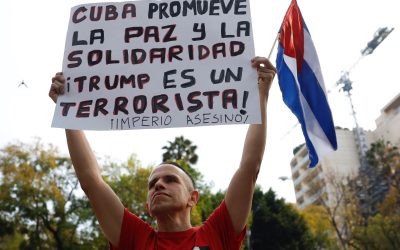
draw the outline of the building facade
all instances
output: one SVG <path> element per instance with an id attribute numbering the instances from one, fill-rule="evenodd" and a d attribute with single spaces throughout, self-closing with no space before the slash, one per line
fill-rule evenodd
<path id="1" fill-rule="evenodd" d="M 377 140 L 382 139 L 385 141 L 390 141 L 394 145 L 400 148 L 400 92 L 396 97 L 391 100 L 385 107 L 381 109 L 381 115 L 377 118 L 375 122 L 377 127 L 374 133 Z"/>
<path id="2" fill-rule="evenodd" d="M 357 140 L 360 132 L 367 145 L 369 145 L 381 139 L 385 141 L 389 141 L 396 146 L 400 147 L 400 93 L 381 110 L 381 114 L 376 121 L 376 129 L 373 131 L 365 131 L 360 129 L 358 134 L 356 129 L 352 130 L 337 127 L 336 131 L 338 146 L 337 151 L 331 153 L 324 157 L 315 168 L 310 169 L 307 149 L 305 145 L 298 146 L 290 163 L 297 204 L 300 209 L 307 207 L 308 205 L 321 203 L 321 198 L 333 206 L 337 201 L 337 187 L 334 185 L 336 181 L 341 181 L 359 176 L 361 174 L 372 175 L 365 163 L 360 160 L 360 146 Z M 379 195 L 384 195 L 387 190 L 384 184 L 378 186 L 375 182 L 370 188 L 369 192 L 373 195 L 372 199 L 376 201 L 380 199 Z M 365 191 L 365 186 L 359 189 Z"/>

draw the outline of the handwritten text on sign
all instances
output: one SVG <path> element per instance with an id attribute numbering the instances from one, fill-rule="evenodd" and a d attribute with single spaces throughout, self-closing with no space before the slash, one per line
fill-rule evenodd
<path id="1" fill-rule="evenodd" d="M 115 130 L 193 126 L 253 123 L 260 123 L 259 101 L 256 70 L 251 68 L 250 60 L 254 55 L 249 0 L 191 0 L 181 1 L 139 1 L 115 3 L 97 3 L 80 5 L 72 8 L 66 41 L 63 69 L 66 78 L 65 93 L 58 100 L 52 126 L 72 129 Z"/>

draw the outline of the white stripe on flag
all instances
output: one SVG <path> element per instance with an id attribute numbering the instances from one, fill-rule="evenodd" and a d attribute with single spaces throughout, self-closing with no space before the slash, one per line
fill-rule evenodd
<path id="1" fill-rule="evenodd" d="M 315 117 L 308 104 L 301 92 L 297 74 L 297 66 L 295 58 L 290 57 L 286 55 L 283 55 L 284 60 L 289 69 L 293 75 L 296 82 L 296 85 L 298 90 L 299 96 L 307 133 L 311 142 L 313 145 L 317 154 L 318 161 L 322 160 L 323 156 L 332 151 L 332 148 L 330 144 L 328 139 L 322 129 L 318 121 Z"/>
<path id="2" fill-rule="evenodd" d="M 326 97 L 326 93 L 325 86 L 322 74 L 318 57 L 314 44 L 309 33 L 305 28 L 304 30 L 304 59 L 310 67 L 317 79 L 319 84 L 323 90 Z"/>

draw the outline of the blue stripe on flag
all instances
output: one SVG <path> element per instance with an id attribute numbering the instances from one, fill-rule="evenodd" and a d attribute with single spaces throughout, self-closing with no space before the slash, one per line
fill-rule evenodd
<path id="1" fill-rule="evenodd" d="M 279 45 L 278 48 L 276 63 L 278 73 L 279 85 L 282 93 L 283 101 L 297 118 L 301 126 L 308 150 L 309 152 L 310 166 L 315 166 L 318 162 L 318 157 L 315 149 L 311 141 L 306 128 L 306 122 L 303 114 L 304 114 L 300 100 L 299 90 L 294 77 L 292 73 L 284 61 L 283 56 L 284 55 L 282 46 Z"/>
<path id="2" fill-rule="evenodd" d="M 302 71 L 298 77 L 299 82 L 301 91 L 312 111 L 315 117 L 326 136 L 333 148 L 336 149 L 337 147 L 336 136 L 334 126 L 332 126 L 333 120 L 330 108 L 325 93 L 317 79 L 314 73 L 306 61 L 304 61 Z"/>

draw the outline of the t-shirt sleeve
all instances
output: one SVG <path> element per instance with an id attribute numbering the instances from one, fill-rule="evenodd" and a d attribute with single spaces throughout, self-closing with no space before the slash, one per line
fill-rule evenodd
<path id="1" fill-rule="evenodd" d="M 214 232 L 218 235 L 222 242 L 224 249 L 239 249 L 245 237 L 246 227 L 238 234 L 235 232 L 232 221 L 227 208 L 224 200 L 214 211 L 207 220 L 204 225 L 207 227 L 211 227 Z"/>
<path id="2" fill-rule="evenodd" d="M 117 247 L 110 244 L 110 249 L 112 250 L 141 249 L 145 249 L 139 244 L 144 244 L 146 240 L 153 231 L 153 230 L 150 226 L 128 210 L 126 207 L 124 211 L 123 221 L 122 222 L 120 235 L 119 246 Z"/>

